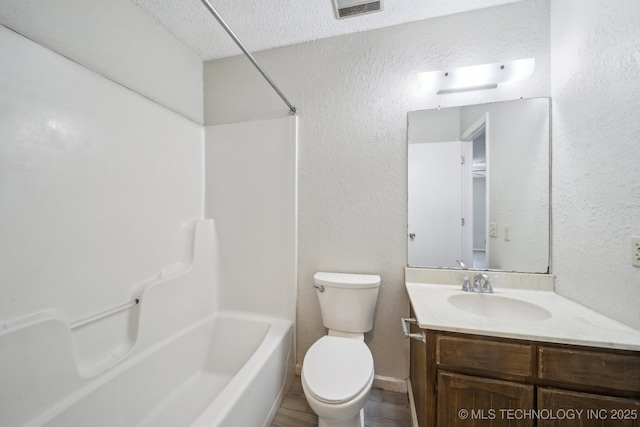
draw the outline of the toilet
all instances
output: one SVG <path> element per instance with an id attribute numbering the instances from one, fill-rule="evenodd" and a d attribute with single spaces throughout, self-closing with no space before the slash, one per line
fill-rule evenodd
<path id="1" fill-rule="evenodd" d="M 318 416 L 318 427 L 364 427 L 364 415 L 363 408 L 370 394 L 374 377 L 373 356 L 364 341 L 364 333 L 371 330 L 380 282 L 380 275 L 318 272 L 314 276 L 314 281 L 320 306 L 323 323 L 328 330 L 328 334 L 317 341 L 311 346 L 304 357 L 301 376 L 303 390 L 308 403 L 312 409 Z"/>

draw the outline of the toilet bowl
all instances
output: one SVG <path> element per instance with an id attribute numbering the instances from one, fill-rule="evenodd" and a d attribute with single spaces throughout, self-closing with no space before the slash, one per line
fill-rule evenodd
<path id="1" fill-rule="evenodd" d="M 367 274 L 335 273 L 319 272 L 314 275 L 314 281 L 320 307 L 323 324 L 328 330 L 328 334 L 314 343 L 305 354 L 301 373 L 303 390 L 310 407 L 318 416 L 318 427 L 364 427 L 364 413 L 363 409 L 371 390 L 374 376 L 374 367 L 372 354 L 364 341 L 364 334 L 372 329 L 374 314 L 380 282 L 380 276 Z"/>
<path id="2" fill-rule="evenodd" d="M 371 391 L 374 375 L 373 359 L 370 351 L 362 340 L 335 336 L 324 336 L 312 345 L 305 356 L 302 371 L 302 383 L 304 394 L 311 408 L 319 416 L 318 427 L 363 427 L 363 408 Z"/>

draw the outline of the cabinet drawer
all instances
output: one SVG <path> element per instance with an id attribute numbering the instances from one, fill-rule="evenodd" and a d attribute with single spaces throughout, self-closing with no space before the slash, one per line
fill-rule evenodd
<path id="1" fill-rule="evenodd" d="M 594 351 L 559 348 L 544 346 L 538 346 L 539 357 L 538 378 L 545 380 L 591 386 L 631 392 L 640 392 L 640 356 L 631 354 L 622 354 Z"/>
<path id="2" fill-rule="evenodd" d="M 506 376 L 512 376 L 531 377 L 534 371 L 534 353 L 531 346 L 527 344 L 510 343 L 478 338 L 472 338 L 445 336 L 439 336 L 437 341 L 436 358 L 438 365 L 454 368 L 455 367 L 467 370 L 478 370 Z"/>

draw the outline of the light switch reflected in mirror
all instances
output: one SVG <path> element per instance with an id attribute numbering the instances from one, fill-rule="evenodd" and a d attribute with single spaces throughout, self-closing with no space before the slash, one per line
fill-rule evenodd
<path id="1" fill-rule="evenodd" d="M 462 260 L 468 268 L 538 273 L 547 273 L 549 269 L 550 243 L 550 145 L 549 141 L 550 101 L 547 97 L 495 103 L 410 112 L 408 116 L 408 265 L 414 267 L 460 268 L 456 260 Z"/>

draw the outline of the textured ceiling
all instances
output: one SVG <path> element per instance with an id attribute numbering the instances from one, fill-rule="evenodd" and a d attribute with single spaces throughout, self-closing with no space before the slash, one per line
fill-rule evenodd
<path id="1" fill-rule="evenodd" d="M 209 0 L 213 6 L 249 51 L 253 52 L 345 34 L 386 27 L 394 25 L 514 2 L 521 0 L 385 0 L 382 12 L 339 20 L 335 19 L 331 0 Z M 240 51 L 200 0 L 130 0 L 154 18 L 202 59 L 207 60 L 240 54 Z"/>

